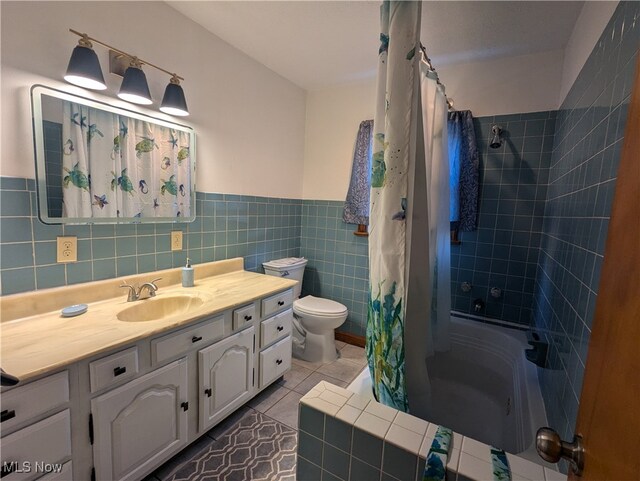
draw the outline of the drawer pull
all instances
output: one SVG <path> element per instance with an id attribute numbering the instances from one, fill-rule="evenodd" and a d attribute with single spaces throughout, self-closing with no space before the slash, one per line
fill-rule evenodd
<path id="1" fill-rule="evenodd" d="M 186 412 L 187 411 L 189 407 L 189 403 L 187 402 L 182 402 L 181 404 L 182 410 Z"/>
<path id="2" fill-rule="evenodd" d="M 4 422 L 13 418 L 16 416 L 15 410 L 3 410 L 0 414 L 0 422 Z"/>
<path id="3" fill-rule="evenodd" d="M 282 326 L 277 326 L 277 331 L 279 332 L 283 331 L 284 327 Z"/>
<path id="4" fill-rule="evenodd" d="M 125 373 L 126 373 L 126 367 L 117 367 L 113 369 L 114 373 L 114 377 L 115 375 L 116 377 Z"/>
<path id="5" fill-rule="evenodd" d="M 12 473 L 16 468 L 18 464 L 17 462 L 13 461 L 14 462 L 9 461 L 5 461 L 3 462 L 2 463 L 2 467 L 0 471 L 0 478 L 2 478 Z"/>
<path id="6" fill-rule="evenodd" d="M 248 315 L 245 315 L 244 317 L 245 321 L 249 321 L 252 320 L 252 316 Z"/>
<path id="7" fill-rule="evenodd" d="M 276 362 L 277 365 L 283 364 L 281 363 L 283 362 L 282 359 L 277 359 Z"/>
<path id="8" fill-rule="evenodd" d="M 204 391 L 207 396 L 207 397 L 211 397 L 212 395 L 212 389 L 210 388 L 206 389 L 204 390 L 206 391 Z"/>
<path id="9" fill-rule="evenodd" d="M 201 336 L 193 336 L 192 339 L 192 343 L 195 343 L 200 341 L 204 338 Z"/>
<path id="10" fill-rule="evenodd" d="M 286 303 L 285 302 L 280 300 L 280 301 L 277 302 L 278 306 L 282 306 Z"/>

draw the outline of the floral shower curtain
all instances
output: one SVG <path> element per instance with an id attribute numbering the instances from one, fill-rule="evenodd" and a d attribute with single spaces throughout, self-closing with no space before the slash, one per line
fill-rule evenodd
<path id="1" fill-rule="evenodd" d="M 430 390 L 426 359 L 437 351 L 449 349 L 448 332 L 450 313 L 449 166 L 447 136 L 447 105 L 443 87 L 438 84 L 436 75 L 422 58 L 419 39 L 420 23 L 420 2 L 389 1 L 382 4 L 382 29 L 378 71 L 377 106 L 374 127 L 374 150 L 372 166 L 370 230 L 369 242 L 370 286 L 366 349 L 374 392 L 379 401 L 401 410 L 424 414 L 430 405 Z"/>
<path id="2" fill-rule="evenodd" d="M 138 119 L 127 117 L 68 101 L 63 101 L 64 119 L 62 127 L 63 139 L 63 216 L 70 218 L 169 217 L 191 216 L 191 168 L 190 139 L 188 133 Z"/>
<path id="3" fill-rule="evenodd" d="M 419 38 L 421 2 L 385 1 L 381 8 L 381 28 L 377 84 L 377 102 L 374 123 L 374 142 L 371 181 L 369 251 L 370 267 L 370 295 L 368 313 L 366 351 L 375 395 L 380 402 L 404 411 L 408 410 L 405 380 L 404 320 L 405 308 L 405 242 L 406 234 L 405 213 L 407 205 L 408 171 L 411 156 L 415 156 L 416 119 L 418 114 L 417 95 Z"/>

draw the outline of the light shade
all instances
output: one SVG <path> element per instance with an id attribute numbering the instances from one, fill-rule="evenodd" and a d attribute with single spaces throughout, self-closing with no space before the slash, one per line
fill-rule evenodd
<path id="1" fill-rule="evenodd" d="M 126 71 L 121 86 L 118 97 L 126 101 L 133 103 L 147 105 L 152 104 L 152 99 L 144 72 L 139 67 L 133 66 L 129 66 Z"/>
<path id="2" fill-rule="evenodd" d="M 184 93 L 182 88 L 179 84 L 177 79 L 172 78 L 170 83 L 166 87 L 162 102 L 160 109 L 163 112 L 170 115 L 179 116 L 188 116 L 189 114 Z"/>
<path id="3" fill-rule="evenodd" d="M 65 80 L 75 85 L 86 88 L 96 90 L 103 90 L 107 89 L 98 58 L 92 48 L 85 46 L 79 45 L 74 48 L 70 59 L 65 77 Z"/>

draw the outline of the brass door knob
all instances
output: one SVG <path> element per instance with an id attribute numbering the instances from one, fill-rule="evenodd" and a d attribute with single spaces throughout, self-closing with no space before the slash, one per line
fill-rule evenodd
<path id="1" fill-rule="evenodd" d="M 539 428 L 536 435 L 536 449 L 541 458 L 550 463 L 558 463 L 562 458 L 566 459 L 570 462 L 572 471 L 575 475 L 580 476 L 584 468 L 584 448 L 581 436 L 574 436 L 573 441 L 570 443 L 563 441 L 555 430 L 547 427 Z"/>

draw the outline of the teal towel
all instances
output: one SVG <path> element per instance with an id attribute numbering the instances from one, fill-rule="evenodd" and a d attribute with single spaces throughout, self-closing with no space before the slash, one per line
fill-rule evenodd
<path id="1" fill-rule="evenodd" d="M 439 426 L 427 456 L 424 474 L 423 475 L 423 481 L 444 481 L 446 478 L 446 466 L 449 454 L 449 449 L 452 443 L 452 430 Z"/>
<path id="2" fill-rule="evenodd" d="M 512 481 L 510 466 L 506 454 L 503 450 L 491 447 L 491 456 L 493 468 L 493 477 L 494 481 Z"/>

